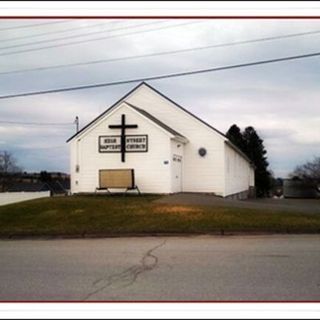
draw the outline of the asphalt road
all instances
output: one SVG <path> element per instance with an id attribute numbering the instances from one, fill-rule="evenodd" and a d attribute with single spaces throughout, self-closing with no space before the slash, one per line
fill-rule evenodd
<path id="1" fill-rule="evenodd" d="M 109 301 L 146 300 L 219 301 L 223 300 L 234 301 L 255 301 L 259 300 L 296 301 L 320 301 L 320 235 L 285 235 L 259 236 L 204 236 L 182 237 L 155 237 L 63 240 L 28 240 L 0 241 L 0 300 L 5 301 L 11 300 L 70 301 L 75 300 L 79 301 L 102 300 Z"/>

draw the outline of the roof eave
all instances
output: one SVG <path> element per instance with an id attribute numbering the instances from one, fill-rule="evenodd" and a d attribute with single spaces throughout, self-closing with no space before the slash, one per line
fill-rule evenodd
<path id="1" fill-rule="evenodd" d="M 186 137 L 180 136 L 173 136 L 173 137 L 172 139 L 182 143 L 185 144 L 189 142 L 189 141 Z"/>
<path id="2" fill-rule="evenodd" d="M 249 157 L 242 152 L 244 151 L 242 151 L 229 140 L 225 140 L 225 143 L 230 147 L 236 151 L 238 153 L 250 163 L 250 165 L 254 167 L 254 165 L 252 161 L 248 158 Z"/>
<path id="3" fill-rule="evenodd" d="M 145 82 L 141 82 L 126 94 L 119 99 L 102 113 L 86 125 L 84 127 L 69 138 L 66 141 L 66 143 L 68 143 L 75 138 L 81 134 L 92 125 L 101 118 L 114 108 L 116 106 L 124 100 L 129 96 L 136 90 L 143 85 L 147 85 L 146 84 Z"/>
<path id="4" fill-rule="evenodd" d="M 145 118 L 152 122 L 157 126 L 166 132 L 171 138 L 174 138 L 181 137 L 179 138 L 188 140 L 184 136 L 180 134 L 175 130 L 168 126 L 158 119 L 157 119 L 152 115 L 143 109 L 137 107 L 126 101 L 123 101 L 124 103 L 130 107 L 136 112 L 137 112 Z"/>

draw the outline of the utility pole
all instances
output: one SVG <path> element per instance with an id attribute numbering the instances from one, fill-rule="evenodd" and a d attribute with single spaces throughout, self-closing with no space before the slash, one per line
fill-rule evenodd
<path id="1" fill-rule="evenodd" d="M 76 126 L 76 132 L 80 131 L 79 130 L 79 117 L 77 116 L 76 115 L 74 123 Z"/>

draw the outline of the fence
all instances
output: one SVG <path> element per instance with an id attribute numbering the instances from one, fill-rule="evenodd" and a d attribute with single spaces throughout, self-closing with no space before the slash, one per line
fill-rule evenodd
<path id="1" fill-rule="evenodd" d="M 41 191 L 37 192 L 8 192 L 0 193 L 0 206 L 3 205 L 20 202 L 28 200 L 36 199 L 40 198 L 49 197 L 50 195 L 50 191 Z"/>

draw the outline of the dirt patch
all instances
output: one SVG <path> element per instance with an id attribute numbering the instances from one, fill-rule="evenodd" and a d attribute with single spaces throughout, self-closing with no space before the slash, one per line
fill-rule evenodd
<path id="1" fill-rule="evenodd" d="M 176 205 L 172 205 L 174 206 L 154 206 L 153 209 L 154 213 L 162 214 L 166 214 L 170 215 L 170 214 L 174 215 L 178 215 L 181 217 L 196 219 L 202 216 L 203 212 L 201 209 L 188 206 Z"/>
<path id="2" fill-rule="evenodd" d="M 200 212 L 198 208 L 195 208 L 187 206 L 175 205 L 177 206 L 160 206 L 154 207 L 155 212 L 173 213 L 191 213 Z"/>
<path id="3" fill-rule="evenodd" d="M 73 211 L 73 213 L 78 214 L 80 214 L 84 212 L 86 210 L 82 209 L 77 209 Z"/>

